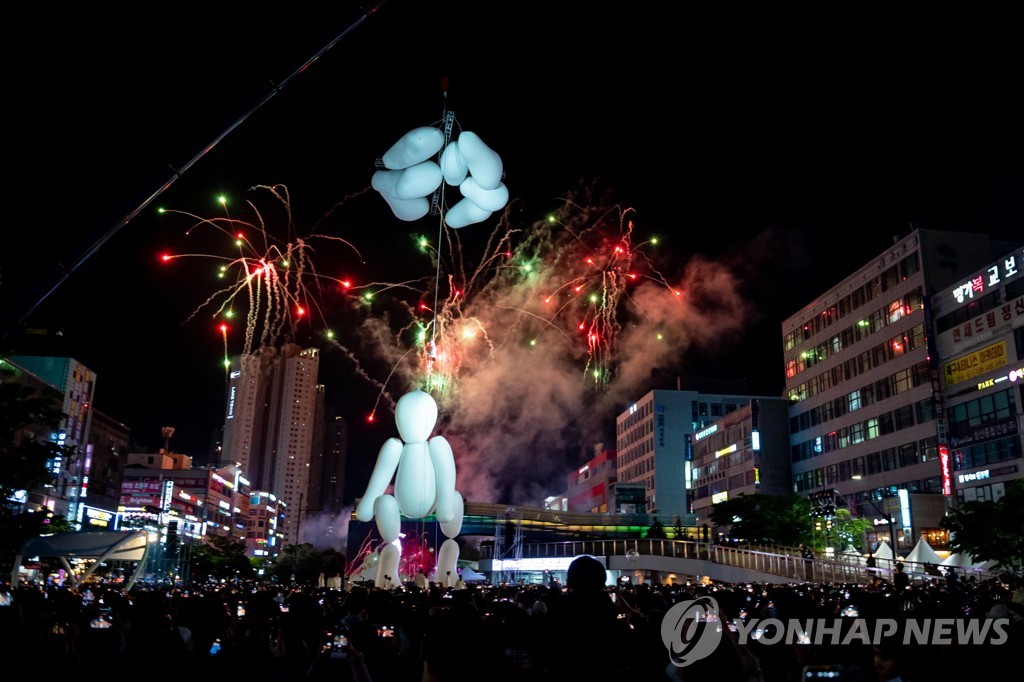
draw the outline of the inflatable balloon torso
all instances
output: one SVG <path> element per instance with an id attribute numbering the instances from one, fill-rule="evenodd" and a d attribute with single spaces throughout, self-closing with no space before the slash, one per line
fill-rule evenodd
<path id="1" fill-rule="evenodd" d="M 365 493 L 356 506 L 356 519 L 366 522 L 376 519 L 378 529 L 386 545 L 381 555 L 376 584 L 380 587 L 390 587 L 396 584 L 401 553 L 400 536 L 401 516 L 418 519 L 433 513 L 447 539 L 438 553 L 438 574 L 456 576 L 455 567 L 459 552 L 454 538 L 461 530 L 464 508 L 463 498 L 456 488 L 456 470 L 452 448 L 443 436 L 429 437 L 437 420 L 437 406 L 431 395 L 418 389 L 401 396 L 396 406 L 395 420 L 401 439 L 389 438 L 381 448 Z M 393 476 L 394 480 L 393 495 L 385 494 Z"/>

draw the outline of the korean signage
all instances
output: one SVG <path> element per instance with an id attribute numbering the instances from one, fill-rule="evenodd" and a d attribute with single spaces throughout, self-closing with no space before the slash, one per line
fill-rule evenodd
<path id="1" fill-rule="evenodd" d="M 1005 341 L 1001 341 L 963 356 L 945 364 L 943 370 L 946 388 L 997 369 L 1006 365 L 1008 361 Z"/>
<path id="2" fill-rule="evenodd" d="M 999 329 L 1008 327 L 1016 320 L 1024 319 L 1024 297 L 1019 297 L 1013 301 L 1009 301 L 973 319 L 953 327 L 951 331 L 951 336 L 954 344 L 965 344 L 969 346 L 971 341 L 977 343 L 997 333 Z"/>
<path id="3" fill-rule="evenodd" d="M 116 529 L 117 514 L 106 510 L 96 508 L 89 506 L 83 505 L 83 517 L 88 525 L 106 529 L 107 528 L 112 528 Z"/>
<path id="4" fill-rule="evenodd" d="M 954 288 L 952 295 L 959 304 L 983 295 L 990 289 L 1002 285 L 1019 276 L 1024 259 L 1024 250 L 1020 253 L 1012 255 L 993 264 L 981 272 L 975 274 Z"/>
<path id="5" fill-rule="evenodd" d="M 960 448 L 1006 437 L 1016 435 L 1018 431 L 1016 416 L 1011 418 L 966 428 L 950 434 L 950 444 L 955 448 Z"/>
<path id="6" fill-rule="evenodd" d="M 1017 466 L 1007 466 L 995 469 L 988 469 L 976 472 L 968 473 L 959 475 L 958 479 L 960 483 L 967 483 L 987 480 L 994 477 L 1017 474 Z"/>
<path id="7" fill-rule="evenodd" d="M 162 483 L 157 479 L 142 479 L 138 480 L 127 480 L 122 483 L 119 505 L 133 507 L 142 507 L 147 506 L 160 507 L 162 496 Z"/>
<path id="8" fill-rule="evenodd" d="M 697 432 L 694 436 L 694 440 L 698 441 L 718 431 L 718 424 L 716 423 L 702 430 Z"/>

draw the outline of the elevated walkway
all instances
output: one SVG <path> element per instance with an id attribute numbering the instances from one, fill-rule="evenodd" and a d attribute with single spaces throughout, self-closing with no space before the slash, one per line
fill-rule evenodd
<path id="1" fill-rule="evenodd" d="M 522 560 L 569 559 L 584 554 L 605 558 L 606 568 L 624 573 L 655 572 L 662 576 L 675 574 L 679 581 L 705 575 L 713 580 L 738 583 L 747 582 L 793 583 L 798 582 L 868 584 L 876 574 L 889 579 L 892 571 L 891 561 L 879 559 L 876 572 L 868 572 L 860 555 L 836 555 L 834 559 L 819 558 L 804 559 L 795 548 L 741 548 L 688 541 L 651 539 L 630 539 L 626 540 L 593 540 L 562 542 L 526 543 L 522 549 Z M 493 559 L 484 558 L 479 561 L 480 571 L 492 573 Z M 908 571 L 916 576 L 924 572 L 908 565 Z"/>

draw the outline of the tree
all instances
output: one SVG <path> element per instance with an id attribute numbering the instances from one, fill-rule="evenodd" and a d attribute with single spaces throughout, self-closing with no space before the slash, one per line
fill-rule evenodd
<path id="1" fill-rule="evenodd" d="M 675 518 L 673 529 L 674 539 L 679 540 L 684 539 L 685 533 L 683 524 L 683 520 L 681 516 L 677 515 Z"/>
<path id="2" fill-rule="evenodd" d="M 246 546 L 243 541 L 234 541 L 229 538 L 217 535 L 208 535 L 205 543 L 194 548 L 191 557 L 191 575 L 193 580 L 200 581 L 208 577 L 212 577 L 216 579 L 251 578 L 255 576 L 255 570 L 249 559 L 245 554 Z"/>
<path id="3" fill-rule="evenodd" d="M 293 579 L 296 583 L 315 584 L 322 572 L 326 578 L 345 574 L 346 562 L 345 555 L 333 548 L 319 550 L 309 543 L 285 545 L 272 565 L 268 569 L 268 573 L 281 582 L 290 583 Z"/>
<path id="4" fill-rule="evenodd" d="M 648 539 L 667 539 L 667 534 L 661 521 L 655 517 L 651 525 L 646 532 L 644 537 Z"/>
<path id="5" fill-rule="evenodd" d="M 47 512 L 26 513 L 22 504 L 11 501 L 18 492 L 27 491 L 52 480 L 52 475 L 47 466 L 47 462 L 59 456 L 66 458 L 73 454 L 73 448 L 61 446 L 50 440 L 49 435 L 58 429 L 62 415 L 59 400 L 53 395 L 47 395 L 42 390 L 17 382 L 17 375 L 11 370 L 0 366 L 0 569 L 8 576 L 13 567 L 14 557 L 25 541 L 38 536 L 73 530 L 63 517 Z"/>
<path id="6" fill-rule="evenodd" d="M 1005 495 L 999 501 L 970 501 L 962 504 L 942 519 L 940 526 L 950 532 L 950 549 L 955 552 L 964 552 L 979 560 L 995 560 L 998 567 L 1014 572 L 1020 572 L 1024 566 L 1024 480 L 1017 480 L 1005 485 Z"/>
<path id="7" fill-rule="evenodd" d="M 833 519 L 831 532 L 832 536 L 836 540 L 835 545 L 837 551 L 841 551 L 850 545 L 859 550 L 864 548 L 866 533 L 874 527 L 872 520 L 865 518 L 853 518 L 850 510 L 845 508 L 837 508 Z"/>
<path id="8" fill-rule="evenodd" d="M 712 506 L 710 517 L 718 529 L 728 528 L 728 534 L 735 539 L 754 544 L 775 544 L 793 546 L 810 543 L 810 502 L 804 498 L 796 495 L 777 496 L 764 494 L 742 495 Z"/>

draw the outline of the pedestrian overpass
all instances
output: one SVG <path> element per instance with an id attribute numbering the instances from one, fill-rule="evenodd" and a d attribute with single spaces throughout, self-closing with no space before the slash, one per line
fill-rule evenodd
<path id="1" fill-rule="evenodd" d="M 763 582 L 868 583 L 875 574 L 890 579 L 894 562 L 879 557 L 874 575 L 868 572 L 860 554 L 834 554 L 805 559 L 797 547 L 716 545 L 703 540 L 702 527 L 666 528 L 669 539 L 642 539 L 655 517 L 650 514 L 581 513 L 466 501 L 460 537 L 482 537 L 477 570 L 487 575 L 492 583 L 508 582 L 512 576 L 540 578 L 544 572 L 563 573 L 570 560 L 584 553 L 599 558 L 608 570 L 631 576 L 636 581 L 681 582 L 699 577 L 726 582 Z M 352 561 L 377 530 L 374 522 L 358 522 L 353 513 L 348 528 L 348 557 Z M 444 539 L 433 516 L 418 519 L 402 519 L 402 531 L 417 537 L 432 538 L 435 548 Z M 904 562 L 911 577 L 925 577 L 925 565 Z M 973 568 L 958 568 L 957 573 L 985 578 L 992 572 Z"/>
<path id="2" fill-rule="evenodd" d="M 572 558 L 585 554 L 602 559 L 608 571 L 617 571 L 620 576 L 631 576 L 635 582 L 650 581 L 678 583 L 706 577 L 712 580 L 734 583 L 753 582 L 785 583 L 794 582 L 830 582 L 866 584 L 871 579 L 858 557 L 839 556 L 834 559 L 804 559 L 795 548 L 772 547 L 760 548 L 742 548 L 691 541 L 663 539 L 628 539 L 624 540 L 592 540 L 560 542 L 523 543 L 514 558 L 483 557 L 478 562 L 480 572 L 490 575 L 544 571 L 561 572 Z M 878 565 L 883 575 L 888 573 L 889 566 Z"/>

